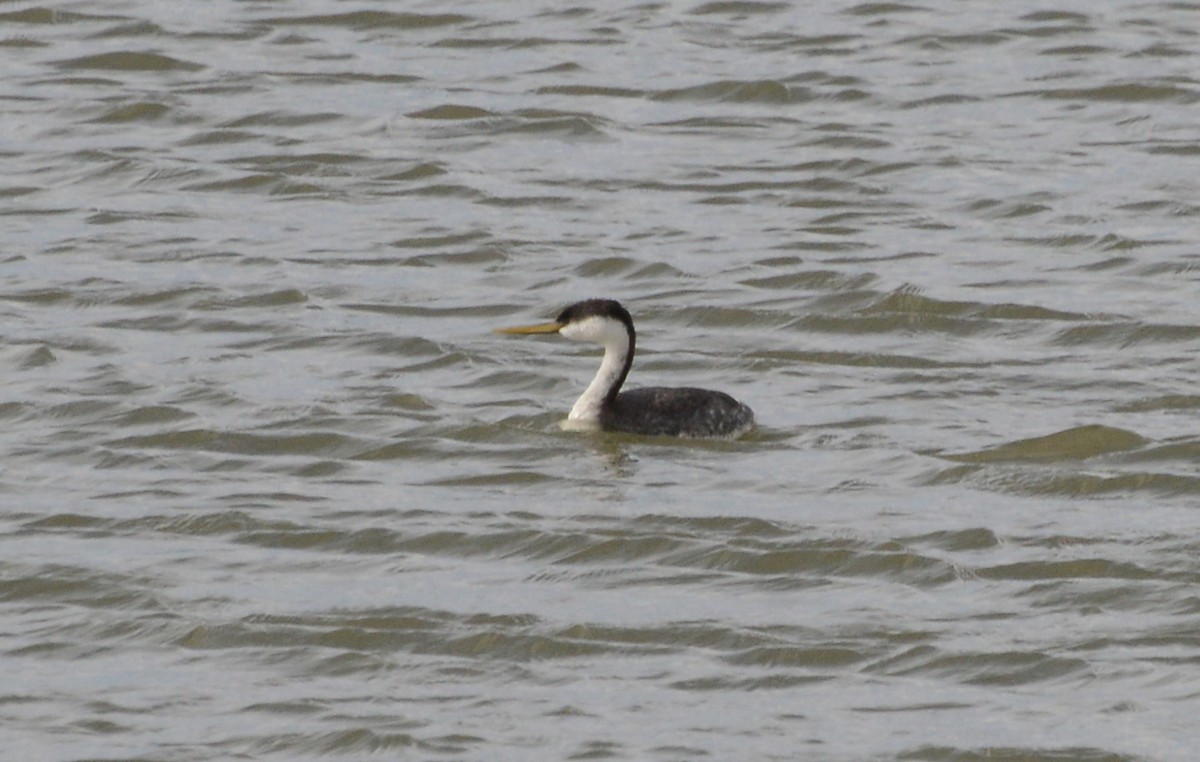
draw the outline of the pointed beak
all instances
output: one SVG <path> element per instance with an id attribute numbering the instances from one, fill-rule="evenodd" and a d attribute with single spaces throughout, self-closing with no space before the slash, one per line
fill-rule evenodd
<path id="1" fill-rule="evenodd" d="M 555 322 L 541 324 L 501 328 L 495 329 L 495 333 L 519 335 L 544 334 L 557 333 L 562 329 L 563 325 Z"/>

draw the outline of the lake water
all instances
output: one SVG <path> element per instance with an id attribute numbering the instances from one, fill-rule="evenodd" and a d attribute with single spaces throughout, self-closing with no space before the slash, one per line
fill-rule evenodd
<path id="1" fill-rule="evenodd" d="M 0 740 L 11 759 L 856 760 L 1155 762 L 1195 759 L 1200 711 L 1200 64 L 1200 4 L 1192 2 L 673 2 L 619 4 L 152 1 L 1 3 L 0 365 Z M 598 365 L 597 349 L 560 340 L 496 336 L 493 327 L 542 321 L 586 297 L 620 298 L 639 323 L 639 353 L 629 382 L 721 388 L 754 407 L 760 428 L 738 442 L 693 442 L 561 431 L 559 423 Z"/>

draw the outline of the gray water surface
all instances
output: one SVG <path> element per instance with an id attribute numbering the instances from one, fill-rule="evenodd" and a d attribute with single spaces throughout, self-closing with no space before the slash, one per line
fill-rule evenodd
<path id="1" fill-rule="evenodd" d="M 0 3 L 0 368 L 0 740 L 11 759 L 884 760 L 1192 761 L 1200 702 L 1200 367 L 1200 5 L 1191 2 L 635 3 L 128 2 Z M 621 299 L 639 322 L 639 352 L 630 383 L 702 386 L 725 390 L 755 408 L 761 427 L 739 442 L 687 442 L 561 431 L 559 423 L 598 365 L 597 350 L 562 340 L 495 336 L 492 327 L 550 319 L 567 303 L 591 296 Z"/>

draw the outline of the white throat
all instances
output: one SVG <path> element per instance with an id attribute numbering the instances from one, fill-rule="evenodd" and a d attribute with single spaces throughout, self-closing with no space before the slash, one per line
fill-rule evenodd
<path id="1" fill-rule="evenodd" d="M 572 340 L 600 343 L 604 346 L 604 355 L 599 369 L 588 387 L 575 403 L 568 416 L 568 422 L 587 426 L 598 425 L 604 400 L 621 376 L 630 348 L 629 337 L 624 324 L 616 320 L 594 317 L 590 317 L 575 323 L 568 324 L 559 333 Z"/>

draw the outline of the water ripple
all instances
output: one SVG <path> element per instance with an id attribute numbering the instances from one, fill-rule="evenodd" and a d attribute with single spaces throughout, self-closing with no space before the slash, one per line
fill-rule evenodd
<path id="1" fill-rule="evenodd" d="M 4 323 L 0 491 L 1 721 L 14 757 L 192 759 L 403 752 L 460 759 L 640 758 L 831 759 L 1191 760 L 1196 638 L 1197 348 L 1194 11 L 1180 3 L 1031 8 L 919 2 L 853 2 L 803 7 L 761 0 L 532 8 L 501 2 L 468 9 L 291 3 L 156 4 L 133 0 L 100 12 L 36 4 L 0 12 L 6 68 L 0 307 Z M 755 407 L 761 427 L 741 442 L 709 443 L 562 431 L 559 424 L 599 362 L 597 349 L 554 340 L 497 341 L 494 326 L 547 319 L 585 297 L 618 297 L 638 320 L 638 353 L 629 384 L 722 388 Z"/>

